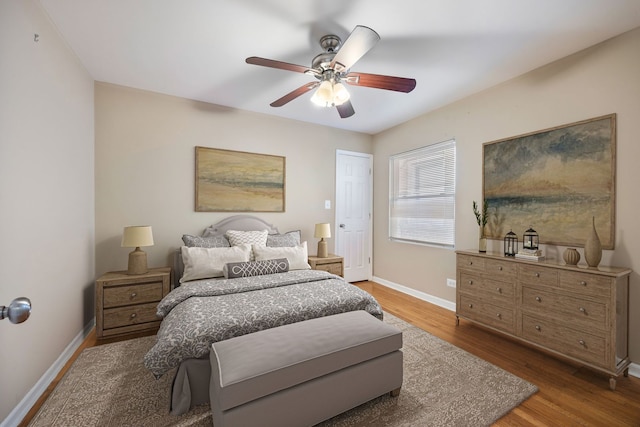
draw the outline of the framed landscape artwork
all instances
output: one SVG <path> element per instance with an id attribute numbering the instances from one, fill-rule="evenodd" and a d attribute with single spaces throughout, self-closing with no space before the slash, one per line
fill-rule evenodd
<path id="1" fill-rule="evenodd" d="M 487 228 L 488 238 L 501 240 L 511 230 L 518 235 L 521 242 L 524 231 L 531 227 L 537 231 L 541 243 L 566 246 L 582 247 L 592 226 L 593 217 L 603 249 L 615 249 L 615 169 L 616 147 L 616 115 L 612 114 L 483 144 L 483 197 L 487 204 L 490 217 Z"/>
<path id="2" fill-rule="evenodd" d="M 195 211 L 200 212 L 285 212 L 285 157 L 203 147 L 196 147 L 195 184 Z"/>

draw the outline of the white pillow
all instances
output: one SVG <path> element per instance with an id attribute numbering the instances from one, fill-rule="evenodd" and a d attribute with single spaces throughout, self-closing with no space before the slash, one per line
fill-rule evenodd
<path id="1" fill-rule="evenodd" d="M 290 247 L 265 247 L 253 245 L 253 251 L 256 261 L 267 260 L 272 259 L 287 258 L 289 265 L 289 270 L 293 270 L 312 269 L 308 263 L 308 259 L 307 242 L 305 241 L 298 246 Z"/>
<path id="2" fill-rule="evenodd" d="M 230 262 L 244 262 L 249 261 L 251 250 L 251 245 L 240 245 L 238 246 L 219 248 L 212 248 L 192 247 L 182 246 L 181 251 L 184 267 L 184 271 L 179 283 L 199 279 L 219 277 L 224 276 L 223 271 L 224 265 Z"/>

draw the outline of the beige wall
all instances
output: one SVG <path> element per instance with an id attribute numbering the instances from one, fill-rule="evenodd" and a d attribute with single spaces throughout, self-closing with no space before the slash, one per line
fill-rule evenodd
<path id="1" fill-rule="evenodd" d="M 455 278 L 455 253 L 450 250 L 392 242 L 388 241 L 388 155 L 453 138 L 457 140 L 456 247 L 460 249 L 477 249 L 478 229 L 471 208 L 472 200 L 482 200 L 482 143 L 612 113 L 617 113 L 617 207 L 616 250 L 604 252 L 603 263 L 633 268 L 630 285 L 630 353 L 633 363 L 640 363 L 640 242 L 638 183 L 640 179 L 640 51 L 640 28 L 631 32 L 529 73 L 509 82 L 415 119 L 374 137 L 374 199 L 374 276 L 449 301 L 455 301 L 455 290 L 446 286 L 446 278 Z M 547 256 L 560 257 L 564 248 L 546 247 Z M 493 250 L 500 250 L 502 241 L 492 241 Z"/>
<path id="2" fill-rule="evenodd" d="M 15 425 L 22 417 L 8 419 L 13 410 L 60 357 L 71 342 L 83 338 L 78 336 L 93 319 L 94 238 L 93 97 L 93 81 L 51 25 L 36 0 L 1 0 L 0 8 L 0 237 L 0 304 L 6 305 L 16 297 L 25 296 L 31 299 L 33 307 L 31 317 L 24 323 L 15 325 L 6 320 L 0 321 L 0 424 Z M 39 33 L 39 41 L 34 43 L 34 33 Z"/>
<path id="3" fill-rule="evenodd" d="M 286 156 L 286 213 L 256 213 L 283 231 L 301 229 L 303 239 L 308 241 L 311 254 L 315 253 L 317 241 L 313 236 L 314 223 L 334 221 L 334 209 L 324 209 L 324 200 L 334 201 L 335 185 L 335 151 L 339 149 L 371 153 L 372 136 L 236 110 L 214 105 L 97 82 L 95 89 L 96 143 L 96 275 L 107 271 L 126 269 L 129 249 L 119 247 L 123 227 L 130 225 L 152 225 L 155 245 L 144 249 L 147 253 L 149 266 L 171 265 L 173 250 L 180 246 L 182 234 L 201 234 L 202 229 L 231 214 L 194 212 L 194 180 L 195 146 L 201 146 Z M 333 248 L 334 240 L 329 238 L 329 250 Z"/>

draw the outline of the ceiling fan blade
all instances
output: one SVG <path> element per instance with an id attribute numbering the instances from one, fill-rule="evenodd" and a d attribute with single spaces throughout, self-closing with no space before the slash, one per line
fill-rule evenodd
<path id="1" fill-rule="evenodd" d="M 298 88 L 287 94 L 275 101 L 270 104 L 270 106 L 275 107 L 280 107 L 284 105 L 298 97 L 310 91 L 319 86 L 320 82 L 310 82 Z"/>
<path id="2" fill-rule="evenodd" d="M 414 89 L 416 85 L 416 80 L 411 78 L 407 78 L 373 74 L 352 72 L 346 75 L 346 77 L 342 79 L 342 81 L 355 86 L 361 86 L 382 89 L 408 93 Z"/>
<path id="3" fill-rule="evenodd" d="M 253 57 L 246 58 L 246 63 L 256 65 L 279 69 L 296 72 L 317 75 L 318 71 L 308 67 L 275 60 L 252 56 Z"/>
<path id="4" fill-rule="evenodd" d="M 380 36 L 375 31 L 368 27 L 364 26 L 356 26 L 340 48 L 330 64 L 331 68 L 339 72 L 349 69 L 380 40 Z"/>
<path id="5" fill-rule="evenodd" d="M 336 107 L 341 118 L 346 118 L 350 117 L 355 114 L 355 111 L 349 99 L 347 101 L 340 105 L 337 105 Z"/>

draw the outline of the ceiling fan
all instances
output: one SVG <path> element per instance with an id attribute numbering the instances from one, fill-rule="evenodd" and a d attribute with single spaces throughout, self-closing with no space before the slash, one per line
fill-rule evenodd
<path id="1" fill-rule="evenodd" d="M 327 107 L 336 107 L 341 118 L 351 117 L 355 112 L 350 101 L 350 96 L 342 82 L 355 86 L 360 86 L 410 93 L 416 86 L 416 79 L 356 72 L 350 72 L 351 67 L 379 41 L 380 37 L 375 31 L 368 27 L 359 25 L 354 28 L 343 44 L 339 37 L 335 35 L 324 35 L 319 42 L 324 51 L 313 58 L 311 67 L 304 66 L 253 56 L 246 59 L 246 63 L 307 74 L 314 76 L 318 81 L 307 83 L 271 103 L 271 107 L 280 107 L 308 92 L 317 88 L 311 99 L 316 104 Z"/>

